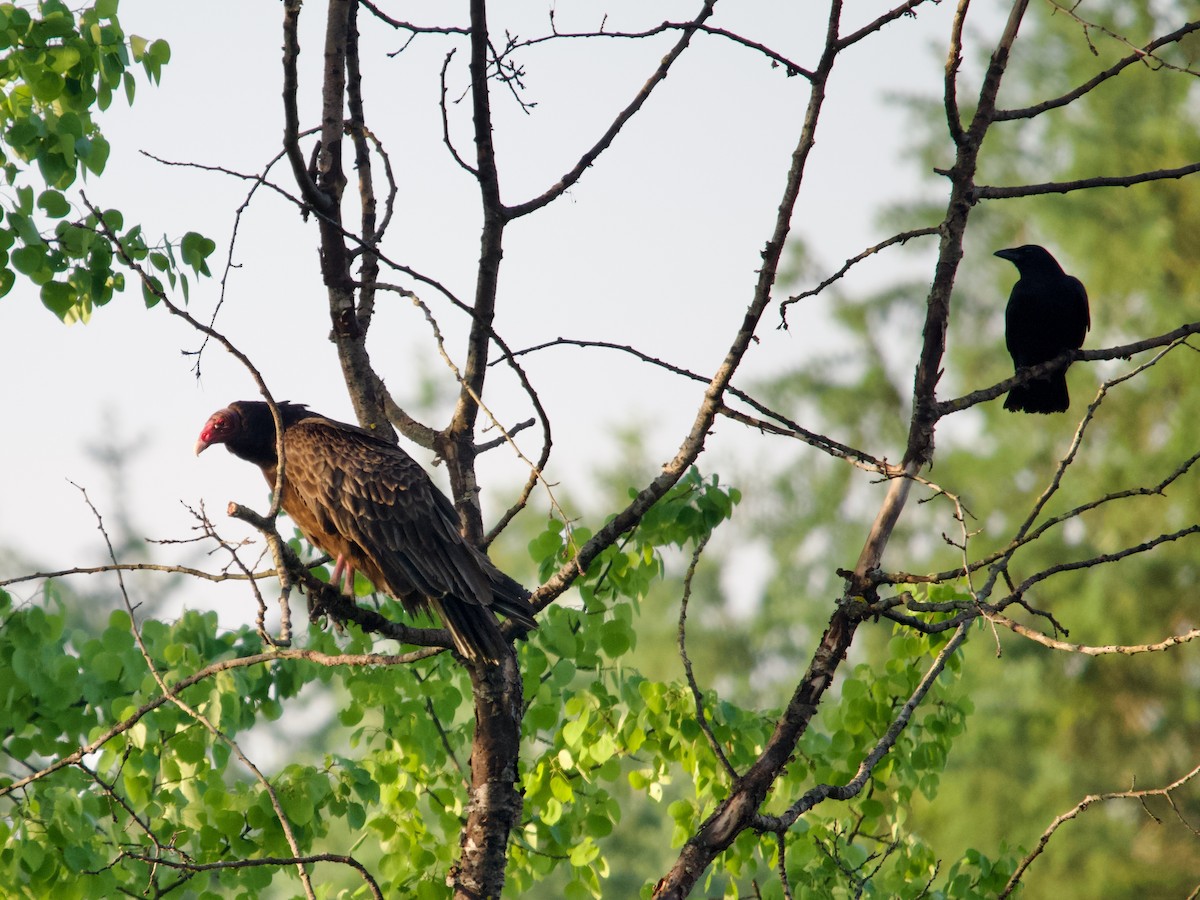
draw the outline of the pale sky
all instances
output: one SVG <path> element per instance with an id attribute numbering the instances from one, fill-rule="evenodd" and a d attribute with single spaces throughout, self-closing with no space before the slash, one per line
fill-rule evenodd
<path id="1" fill-rule="evenodd" d="M 619 342 L 708 375 L 718 365 L 746 308 L 807 101 L 806 84 L 723 39 L 700 35 L 650 102 L 566 197 L 508 229 L 496 328 L 517 349 L 562 336 Z M 87 487 L 100 512 L 115 515 L 115 500 L 83 448 L 103 435 L 142 446 L 128 502 L 147 538 L 185 538 L 192 524 L 182 505 L 204 502 L 221 526 L 227 500 L 265 507 L 266 487 L 256 469 L 218 450 L 195 460 L 191 447 L 207 415 L 231 400 L 256 396 L 253 381 L 219 346 L 206 349 L 200 382 L 191 370 L 199 336 L 160 309 L 147 312 L 135 287 L 96 312 L 90 324 L 65 327 L 41 305 L 34 288 L 22 281 L 0 303 L 0 375 L 6 410 L 0 540 L 49 568 L 104 563 L 93 517 L 68 479 Z M 101 121 L 114 150 L 105 176 L 78 184 L 95 204 L 123 209 L 127 224 L 141 222 L 149 238 L 197 230 L 217 240 L 213 280 L 192 284 L 190 311 L 206 321 L 215 306 L 234 219 L 248 184 L 223 175 L 163 166 L 137 152 L 256 173 L 281 147 L 279 2 L 125 0 L 120 17 L 127 32 L 170 41 L 173 57 L 158 88 L 139 76 L 137 101 L 130 111 L 119 98 Z M 952 4 L 930 5 L 846 53 L 835 75 L 795 220 L 795 234 L 809 242 L 823 274 L 889 234 L 875 221 L 878 208 L 915 196 L 917 180 L 894 91 L 937 93 L 943 58 L 931 45 L 948 34 Z M 334 418 L 352 419 L 328 330 L 325 293 L 317 270 L 315 225 L 266 190 L 244 216 L 218 327 L 259 365 L 277 398 L 306 402 Z M 441 140 L 437 74 L 451 40 L 427 36 L 390 61 L 380 53 L 365 65 L 367 118 L 385 142 L 401 188 L 386 252 L 470 298 L 478 250 L 478 204 L 471 179 L 450 160 Z M 552 41 L 521 53 L 532 116 L 523 114 L 502 89 L 494 94 L 503 196 L 510 204 L 530 198 L 559 179 L 651 72 L 675 36 L 642 41 Z M 523 360 L 555 427 L 554 473 L 579 480 L 612 449 L 607 433 L 614 421 L 644 422 L 655 461 L 671 458 L 694 414 L 701 390 L 599 350 L 555 349 Z M 423 318 L 406 300 L 383 297 L 370 344 L 375 361 L 401 404 L 413 397 L 418 372 L 444 373 Z M 809 65 L 825 23 L 794 4 L 761 1 L 718 4 L 714 24 L 745 33 Z M 770 312 L 740 383 L 785 369 L 825 340 L 816 303 L 812 320 L 783 333 Z M 692 16 L 697 3 L 654 4 L 651 17 L 643 3 L 559 7 L 559 30 L 595 27 L 606 12 L 610 31 Z M 305 5 L 303 128 L 317 123 L 322 9 Z M 546 32 L 546 9 L 537 3 L 497 3 L 490 24 L 526 37 Z M 860 291 L 912 270 L 913 260 L 895 253 L 864 266 L 847 284 Z M 510 379 L 498 371 L 487 401 L 510 424 L 531 414 Z M 404 41 L 362 14 L 365 54 L 398 49 Z M 445 8 L 453 22 L 465 21 L 465 3 L 406 4 L 404 14 L 426 24 Z M 463 320 L 426 289 L 456 359 Z M 513 490 L 525 480 L 523 468 L 494 454 L 488 465 Z M 453 132 L 463 153 L 471 150 L 465 103 L 453 108 Z M 849 3 L 848 31 L 890 4 Z M 736 452 L 735 426 L 725 423 L 711 445 L 718 454 Z M 466 52 L 459 50 L 451 71 L 452 93 L 463 91 Z M 532 428 L 518 438 L 529 457 L 537 456 L 538 436 Z M 178 562 L 181 550 L 158 546 L 155 561 Z M 289 191 L 295 189 L 282 163 L 273 174 Z"/>

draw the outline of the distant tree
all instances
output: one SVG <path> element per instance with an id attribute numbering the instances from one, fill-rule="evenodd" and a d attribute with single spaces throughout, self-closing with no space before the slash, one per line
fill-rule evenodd
<path id="1" fill-rule="evenodd" d="M 1172 110 L 1194 101 L 1193 31 L 1182 6 L 1161 18 L 1016 0 L 1002 24 L 980 17 L 962 0 L 950 18 L 937 160 L 941 197 L 841 268 L 787 298 L 777 284 L 805 180 L 830 176 L 809 166 L 831 79 L 852 74 L 870 46 L 934 5 L 908 0 L 861 21 L 831 0 L 818 49 L 784 50 L 785 34 L 742 34 L 724 26 L 711 0 L 683 21 L 615 23 L 569 33 L 552 9 L 547 34 L 523 39 L 509 33 L 483 0 L 472 0 L 465 20 L 416 26 L 366 2 L 328 2 L 319 93 L 300 88 L 300 0 L 282 4 L 282 147 L 248 182 L 293 205 L 317 244 L 330 325 L 287 340 L 317 349 L 331 336 L 359 424 L 430 449 L 444 461 L 465 537 L 485 548 L 521 528 L 535 566 L 539 624 L 502 666 L 461 661 L 439 629 L 396 629 L 404 616 L 389 598 L 340 603 L 327 586 L 327 561 L 277 529 L 276 511 L 231 510 L 260 529 L 273 563 L 222 537 L 223 525 L 197 509 L 198 538 L 215 552 L 211 570 L 167 560 L 165 576 L 241 580 L 261 611 L 256 628 L 220 629 L 213 614 L 144 615 L 123 581 L 137 569 L 106 533 L 121 598 L 102 629 L 77 627 L 54 586 L 67 572 L 21 573 L 0 581 L 11 592 L 45 584 L 39 603 L 0 591 L 2 689 L 0 865 L 14 895 L 259 897 L 274 894 L 437 897 L 602 896 L 621 868 L 662 867 L 642 875 L 642 895 L 678 899 L 703 889 L 733 896 L 991 896 L 1011 894 L 1058 844 L 1059 819 L 998 846 L 989 833 L 950 860 L 910 822 L 960 821 L 978 807 L 974 797 L 938 792 L 954 751 L 1031 712 L 1017 689 L 971 720 L 990 651 L 1020 637 L 1023 653 L 1113 658 L 1088 700 L 1098 709 L 1163 699 L 1159 691 L 1119 693 L 1148 650 L 1171 660 L 1200 633 L 1172 602 L 1189 579 L 1188 542 L 1200 529 L 1186 486 L 1195 460 L 1184 409 L 1164 430 L 1150 405 L 1158 379 L 1182 381 L 1196 322 L 1171 304 L 1186 266 L 1125 285 L 1171 313 L 1117 318 L 1098 305 L 1114 243 L 1068 238 L 1080 209 L 1105 209 L 1107 188 L 1146 200 L 1146 212 L 1187 205 L 1196 147 L 1160 125 L 1123 134 L 1120 154 L 1073 129 L 1120 114 L 1123 91 L 1162 91 Z M 626 494 L 580 522 L 543 475 L 553 447 L 551 423 L 522 364 L 541 349 L 510 347 L 497 318 L 508 227 L 553 205 L 606 158 L 631 120 L 656 113 L 648 100 L 699 40 L 728 42 L 769 77 L 792 77 L 806 93 L 804 112 L 781 124 L 795 134 L 774 217 L 745 242 L 762 250 L 757 276 L 723 358 L 697 374 L 644 350 L 637 320 L 619 344 L 573 339 L 573 378 L 603 383 L 608 352 L 697 385 L 695 416 L 662 466 L 640 468 Z M 80 192 L 78 217 L 64 194 L 81 172 L 102 173 L 107 148 L 92 116 L 121 88 L 133 99 L 133 61 L 155 79 L 170 49 L 124 33 L 114 0 L 73 12 L 57 1 L 0 10 L 9 85 L 3 106 L 8 202 L 0 233 L 10 251 L 0 288 L 26 275 L 63 321 L 83 321 L 134 279 L 148 305 L 178 317 L 241 360 L 269 401 L 283 389 L 264 380 L 236 334 L 201 320 L 183 303 L 217 247 L 197 231 L 159 244 Z M 443 276 L 405 266 L 393 241 L 397 158 L 387 148 L 407 127 L 364 103 L 368 34 L 446 47 L 439 67 L 442 136 L 451 158 L 477 188 L 482 211 L 473 295 L 457 296 Z M 492 103 L 523 100 L 523 61 L 539 44 L 610 45 L 656 41 L 647 80 L 562 177 L 522 201 L 503 192 Z M 1097 297 L 1096 327 L 1086 349 L 1011 376 L 1001 334 L 1002 278 L 974 274 L 996 236 L 1018 237 L 1007 214 L 989 227 L 985 211 L 1065 195 L 1072 209 L 1036 220 Z M 921 288 L 834 307 L 857 347 L 842 366 L 747 391 L 743 375 L 764 329 L 796 323 L 860 261 L 910 242 L 937 243 L 936 261 Z M 743 641 L 697 620 L 721 589 L 701 559 L 743 496 L 778 510 L 780 527 L 767 534 L 777 571 L 757 628 Z M 426 317 L 456 400 L 445 422 L 429 426 L 386 387 L 368 346 L 381 294 L 410 299 Z M 711 431 L 734 428 L 795 450 L 788 484 L 773 490 L 752 478 L 739 490 L 713 474 L 704 450 Z M 321 685 L 336 698 L 336 721 L 272 772 L 247 747 L 256 724 L 302 735 L 301 690 Z M 1076 408 L 1054 420 L 1001 414 L 997 401 L 1011 388 L 1071 362 Z M 1198 766 L 1179 728 L 1153 774 L 1124 795 L 1180 816 Z M 528 474 L 495 524 L 483 521 L 479 459 L 487 451 L 513 454 Z M 1036 46 L 1080 41 L 1097 55 L 1046 76 L 1005 77 L 1035 20 Z M 676 662 L 644 644 L 642 608 L 674 566 Z M 501 368 L 521 386 L 540 448 L 524 450 L 528 425 L 502 421 L 486 400 Z M 1118 242 L 1153 258 L 1147 219 L 1136 218 Z M 628 827 L 670 840 L 630 862 Z M 1137 598 L 1156 613 L 1109 622 L 1101 610 L 1116 603 L 1127 614 Z M 300 630 L 289 613 L 299 591 L 319 621 Z M 1176 586 L 1147 601 L 1145 566 Z M 401 634 L 415 649 L 381 654 L 373 639 Z M 1099 371 L 1106 380 L 1090 402 L 1078 386 Z M 996 789 L 986 757 L 967 774 Z M 1046 145 L 1061 152 L 1025 160 L 1021 154 Z M 1058 764 L 1043 748 L 1031 766 Z"/>

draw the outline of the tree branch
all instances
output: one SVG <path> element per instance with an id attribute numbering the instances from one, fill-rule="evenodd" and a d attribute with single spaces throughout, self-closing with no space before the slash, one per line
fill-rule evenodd
<path id="1" fill-rule="evenodd" d="M 1088 795 L 1071 809 L 1057 816 L 1041 836 L 1036 847 L 1021 862 L 997 898 L 1001 900 L 1011 896 L 1031 864 L 1042 854 L 1051 838 L 1062 825 L 1078 816 L 1094 804 L 1121 799 L 1137 799 L 1145 806 L 1145 798 L 1157 796 L 1165 797 L 1179 815 L 1171 794 L 1200 775 L 1200 765 L 1165 787 L 1150 789 L 1122 791 Z M 1193 833 L 1200 834 L 1195 827 L 1187 823 L 1180 813 L 1180 819 Z"/>
<path id="2" fill-rule="evenodd" d="M 1125 176 L 1098 176 L 1064 182 L 1052 182 L 1004 187 L 983 185 L 975 188 L 973 194 L 973 201 L 995 199 L 1008 199 L 1056 193 L 1063 194 L 1081 190 L 1102 187 L 1126 187 L 1149 182 L 1181 178 L 1200 171 L 1200 163 L 1193 163 L 1177 168 L 1143 172 Z"/>
<path id="3" fill-rule="evenodd" d="M 1026 383 L 1063 368 L 1074 361 L 1097 361 L 1115 359 L 1128 359 L 1136 354 L 1161 347 L 1173 349 L 1175 345 L 1186 344 L 1186 337 L 1200 332 L 1200 321 L 1185 324 L 1163 334 L 1110 348 L 1072 351 L 1047 362 L 1021 369 L 1018 373 L 992 386 L 975 391 L 961 397 L 935 403 L 933 411 L 935 416 L 939 418 L 980 403 L 995 399 L 1007 393 L 1013 387 Z"/>
<path id="4" fill-rule="evenodd" d="M 946 663 L 965 641 L 969 633 L 969 621 L 957 626 L 954 634 L 941 649 L 928 670 L 885 732 L 861 762 L 854 776 L 844 785 L 823 784 L 812 788 L 778 817 L 761 815 L 756 818 L 756 827 L 766 831 L 781 833 L 792 827 L 799 817 L 826 799 L 847 800 L 862 792 L 875 768 L 891 750 L 931 688 L 944 670 Z"/>
<path id="5" fill-rule="evenodd" d="M 780 328 L 788 330 L 786 314 L 787 307 L 804 299 L 818 295 L 849 272 L 851 268 L 871 256 L 891 246 L 898 244 L 903 245 L 913 238 L 937 235 L 940 230 L 936 226 L 910 230 L 894 235 L 847 260 L 839 270 L 822 281 L 817 286 L 785 299 L 780 305 Z"/>
<path id="6" fill-rule="evenodd" d="M 705 0 L 701 10 L 693 21 L 684 27 L 679 40 L 663 58 L 659 66 L 631 101 L 618 115 L 598 141 L 584 153 L 574 167 L 541 195 L 525 202 L 505 209 L 505 217 L 511 220 L 528 214 L 547 205 L 567 191 L 611 144 L 624 126 L 642 107 L 656 87 L 665 79 L 672 65 L 686 49 L 699 26 L 712 15 L 716 0 Z"/>
<path id="7" fill-rule="evenodd" d="M 1200 29 L 1200 20 L 1188 23 L 1176 30 L 1153 40 L 1142 48 L 1138 48 L 1112 66 L 1070 91 L 1060 96 L 1029 107 L 995 111 L 994 121 L 1004 121 L 1031 118 L 1049 110 L 1066 106 L 1083 96 L 1107 80 L 1117 75 L 1135 62 L 1144 62 L 1149 58 L 1158 60 L 1162 65 L 1167 65 L 1153 55 L 1155 51 L 1165 46 L 1179 42 L 1188 35 Z M 1054 3 L 1050 3 L 1059 11 L 1078 19 L 1074 11 Z"/>
<path id="8" fill-rule="evenodd" d="M 293 829 L 273 786 L 257 766 L 245 754 L 236 741 L 215 726 L 210 719 L 171 690 L 158 670 L 137 625 L 135 610 L 126 590 L 121 570 L 117 568 L 116 575 L 120 593 L 129 617 L 130 629 L 148 670 L 163 696 L 189 717 L 201 725 L 216 739 L 225 744 L 254 777 L 268 797 L 281 830 L 294 856 L 299 858 L 300 850 Z M 79 488 L 87 504 L 95 516 L 113 565 L 118 565 L 116 555 L 99 512 L 92 503 L 85 490 Z M 304 864 L 297 864 L 296 868 L 307 899 L 316 900 L 310 877 Z"/>
<path id="9" fill-rule="evenodd" d="M 198 863 L 186 860 L 182 861 L 171 859 L 162 855 L 149 856 L 125 849 L 118 858 L 131 859 L 146 863 L 151 866 L 162 866 L 192 873 L 210 872 L 228 869 L 239 869 L 266 866 L 290 866 L 303 867 L 322 862 L 331 862 L 352 867 L 362 879 L 376 900 L 383 900 L 383 895 L 376 881 L 367 868 L 352 856 L 335 854 L 318 854 L 290 857 L 260 857 L 209 863 Z"/>
<path id="10" fill-rule="evenodd" d="M 235 669 L 274 663 L 280 660 L 300 660 L 327 667 L 376 665 L 381 666 L 404 665 L 426 658 L 432 654 L 427 650 L 398 655 L 368 654 L 349 654 L 333 655 L 300 648 L 279 648 L 267 652 L 217 662 L 169 685 L 169 695 L 177 695 L 187 688 L 204 682 L 218 674 Z M 130 730 L 149 713 L 170 701 L 165 693 L 145 703 L 133 713 L 88 743 L 50 763 L 41 769 L 6 785 L 0 784 L 0 799 L 64 768 L 76 765 L 88 756 L 97 752 L 113 739 Z"/>
<path id="11" fill-rule="evenodd" d="M 667 21 L 640 31 L 608 31 L 603 24 L 598 31 L 560 32 L 555 25 L 555 13 L 551 8 L 550 17 L 552 32 L 547 35 L 514 42 L 506 49 L 505 56 L 516 50 L 559 39 L 591 39 L 602 38 L 639 40 L 672 31 L 693 30 L 701 33 L 725 38 L 738 45 L 762 54 L 775 66 L 783 68 L 788 77 L 800 76 L 809 80 L 814 76 L 811 71 L 766 45 L 725 29 L 696 21 L 683 22 Z"/>
<path id="12" fill-rule="evenodd" d="M 329 215 L 333 212 L 331 199 L 320 191 L 316 183 L 309 174 L 307 161 L 299 145 L 300 130 L 297 100 L 299 79 L 297 64 L 300 51 L 298 36 L 299 18 L 303 0 L 285 0 L 283 26 L 283 90 L 282 94 L 285 123 L 283 139 L 284 150 L 305 203 L 322 215 Z"/>
<path id="13" fill-rule="evenodd" d="M 688 605 L 691 596 L 693 579 L 701 556 L 710 537 L 706 536 L 696 547 L 684 579 L 684 587 L 680 607 L 677 632 L 677 641 L 687 683 L 692 694 L 696 712 L 696 721 L 704 734 L 714 755 L 728 776 L 730 784 L 737 783 L 739 775 L 732 765 L 715 735 L 704 707 L 703 695 L 695 678 L 693 667 L 686 648 L 686 624 Z"/>
<path id="14" fill-rule="evenodd" d="M 1200 637 L 1200 627 L 1178 634 L 1172 635 L 1157 642 L 1131 645 L 1109 645 L 1091 646 L 1079 643 L 1063 641 L 1050 637 L 1008 617 L 998 613 L 984 613 L 987 620 L 1003 626 L 1017 634 L 1050 649 L 1090 656 L 1117 655 L 1134 655 L 1151 652 L 1162 652 L 1179 645 L 1189 643 Z"/>

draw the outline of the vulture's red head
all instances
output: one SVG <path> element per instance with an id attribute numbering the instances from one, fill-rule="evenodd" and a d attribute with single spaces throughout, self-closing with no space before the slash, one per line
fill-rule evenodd
<path id="1" fill-rule="evenodd" d="M 198 455 L 213 444 L 223 443 L 232 454 L 259 465 L 273 465 L 276 461 L 276 442 L 274 422 L 269 405 L 262 401 L 237 401 L 211 415 L 205 424 L 195 445 L 195 453 Z M 293 423 L 313 415 L 304 405 L 282 402 L 278 404 L 285 429 Z"/>

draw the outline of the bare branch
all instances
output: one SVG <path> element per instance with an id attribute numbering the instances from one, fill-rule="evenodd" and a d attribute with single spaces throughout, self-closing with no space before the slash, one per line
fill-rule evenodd
<path id="1" fill-rule="evenodd" d="M 1155 51 L 1165 46 L 1179 42 L 1185 37 L 1200 28 L 1200 20 L 1190 22 L 1170 33 L 1157 38 L 1142 47 L 1138 48 L 1112 66 L 1070 91 L 1060 96 L 1029 107 L 995 111 L 994 121 L 1001 121 L 1031 118 L 1049 110 L 1066 106 L 1083 96 L 1107 80 L 1119 74 L 1134 63 L 1152 59 L 1165 68 L 1173 68 L 1155 55 Z M 1076 12 L 1051 1 L 1056 10 L 1078 19 Z"/>
<path id="2" fill-rule="evenodd" d="M 1023 580 L 1017 587 L 1014 593 L 1017 598 L 1036 584 L 1062 572 L 1074 571 L 1119 561 L 1128 557 L 1149 551 L 1163 544 L 1173 542 L 1195 534 L 1200 534 L 1200 524 L 1194 524 L 1184 528 L 1162 534 L 1140 543 L 1111 553 L 1101 554 L 1081 560 L 1069 561 L 1051 566 Z"/>
<path id="3" fill-rule="evenodd" d="M 447 75 L 448 69 L 455 52 L 454 47 L 445 55 L 440 75 L 440 108 L 444 143 L 452 157 L 459 166 L 474 177 L 478 177 L 479 173 L 477 169 L 465 161 L 454 145 L 450 134 L 449 113 L 447 103 Z"/>
<path id="4" fill-rule="evenodd" d="M 961 147 L 964 143 L 966 138 L 957 96 L 957 81 L 962 62 L 963 29 L 971 0 L 958 0 L 952 27 L 945 69 L 943 100 L 947 125 L 952 139 L 956 146 Z"/>
<path id="5" fill-rule="evenodd" d="M 623 127 L 641 108 L 654 90 L 666 77 L 671 67 L 688 46 L 698 27 L 712 15 L 716 0 L 705 0 L 702 9 L 694 20 L 683 28 L 683 32 L 675 45 L 663 58 L 659 66 L 627 106 L 620 113 L 601 137 L 558 182 L 538 197 L 505 209 L 505 216 L 511 220 L 527 214 L 545 206 L 567 191 L 611 144 Z"/>
<path id="6" fill-rule="evenodd" d="M 867 783 L 873 770 L 892 748 L 952 656 L 966 639 L 969 633 L 969 623 L 964 622 L 958 626 L 954 634 L 942 648 L 919 683 L 887 729 L 860 764 L 854 776 L 844 785 L 819 785 L 809 790 L 781 816 L 758 816 L 756 825 L 763 830 L 781 832 L 791 827 L 799 817 L 825 799 L 846 800 L 857 795 Z"/>
<path id="7" fill-rule="evenodd" d="M 1200 332 L 1200 321 L 1185 324 L 1167 333 L 1116 347 L 1092 350 L 1079 350 L 1064 354 L 1053 360 L 1023 369 L 1015 375 L 987 388 L 983 388 L 959 398 L 939 402 L 934 405 L 934 415 L 939 418 L 980 403 L 995 399 L 1008 392 L 1011 388 L 1028 382 L 1064 367 L 1075 361 L 1097 361 L 1115 359 L 1127 359 L 1139 353 L 1162 347 L 1173 349 L 1175 345 L 1185 344 L 1188 336 Z"/>
<path id="8" fill-rule="evenodd" d="M 333 204 L 330 198 L 320 191 L 309 173 L 307 162 L 299 145 L 300 131 L 297 101 L 298 87 L 298 59 L 300 50 L 298 36 L 299 18 L 303 0 L 286 0 L 284 7 L 283 31 L 284 35 L 283 52 L 283 103 L 285 119 L 283 146 L 294 176 L 306 204 L 323 215 L 329 215 L 332 211 Z"/>
<path id="9" fill-rule="evenodd" d="M 1174 635 L 1154 643 L 1130 645 L 1110 645 L 1092 646 L 1059 640 L 1048 636 L 999 613 L 984 613 L 987 619 L 1047 648 L 1088 656 L 1119 655 L 1134 655 L 1151 652 L 1162 652 L 1179 645 L 1188 643 L 1200 637 L 1200 628 Z"/>
<path id="10" fill-rule="evenodd" d="M 891 246 L 898 244 L 903 245 L 913 238 L 936 235 L 940 230 L 935 226 L 906 231 L 891 237 L 867 249 L 847 260 L 839 270 L 825 279 L 814 288 L 808 289 L 783 301 L 780 306 L 780 328 L 788 329 L 786 316 L 787 307 L 801 300 L 818 295 L 831 285 L 847 274 L 851 268 L 871 256 Z"/>
<path id="11" fill-rule="evenodd" d="M 116 786 L 105 781 L 96 770 L 83 761 L 79 761 L 75 766 L 88 775 L 112 801 L 120 807 L 133 823 L 134 821 L 140 829 L 154 845 L 159 852 L 166 852 L 168 849 L 154 832 L 148 820 L 144 819 L 138 811 L 133 808 L 127 799 L 116 790 Z M 186 858 L 187 854 L 182 851 L 177 851 Z"/>
<path id="12" fill-rule="evenodd" d="M 552 33 L 538 37 L 512 42 L 503 55 L 507 55 L 515 51 L 551 41 L 566 39 L 597 39 L 601 38 L 639 40 L 672 31 L 694 30 L 700 33 L 725 38 L 736 44 L 760 53 L 769 59 L 773 66 L 783 68 L 787 77 L 800 76 L 806 79 L 814 77 L 812 72 L 772 48 L 726 29 L 704 23 L 664 21 L 658 25 L 639 31 L 608 31 L 602 23 L 600 30 L 573 32 L 558 31 L 554 24 L 554 13 L 552 9 L 550 15 Z"/>
<path id="13" fill-rule="evenodd" d="M 371 151 L 363 99 L 357 18 L 358 3 L 349 3 L 345 61 L 346 71 L 345 84 L 348 119 L 343 125 L 344 132 L 349 135 L 355 151 L 354 168 L 358 175 L 358 194 L 360 209 L 360 233 L 363 241 L 357 311 L 358 328 L 363 335 L 370 329 L 375 306 L 375 285 L 379 272 L 379 257 L 374 251 L 384 229 L 377 225 L 377 207 Z M 391 194 L 394 198 L 396 188 L 393 182 Z"/>
<path id="14" fill-rule="evenodd" d="M 730 785 L 737 782 L 739 775 L 732 765 L 715 735 L 704 707 L 704 698 L 694 675 L 693 667 L 686 648 L 686 624 L 688 605 L 691 595 L 693 579 L 703 551 L 710 537 L 706 536 L 696 547 L 684 579 L 677 633 L 677 641 L 687 683 L 692 694 L 696 712 L 696 720 L 716 758 L 720 763 L 729 777 Z"/>
<path id="15" fill-rule="evenodd" d="M 1001 186 L 977 186 L 973 193 L 973 200 L 1006 199 L 1056 193 L 1064 194 L 1080 190 L 1104 187 L 1126 187 L 1156 181 L 1181 178 L 1200 171 L 1200 163 L 1192 163 L 1177 168 L 1135 173 L 1127 176 L 1099 176 L 1064 182 L 1053 182 L 1005 187 Z"/>
<path id="16" fill-rule="evenodd" d="M 848 35 L 839 39 L 837 49 L 842 50 L 879 31 L 889 24 L 903 17 L 916 17 L 918 7 L 927 2 L 939 3 L 941 0 L 906 0 L 883 13 L 874 20 Z"/>
<path id="17" fill-rule="evenodd" d="M 1137 799 L 1144 804 L 1146 798 L 1158 796 L 1166 798 L 1175 809 L 1172 793 L 1190 782 L 1200 774 L 1200 765 L 1165 787 L 1139 790 L 1132 790 L 1088 795 L 1071 809 L 1057 816 L 1041 836 L 1036 847 L 1022 860 L 1004 888 L 998 896 L 999 900 L 1009 897 L 1017 887 L 1028 868 L 1042 853 L 1057 830 L 1065 823 L 1077 817 L 1093 805 L 1114 800 L 1127 799 Z M 1199 831 L 1180 817 L 1193 833 L 1200 835 Z"/>
<path id="18" fill-rule="evenodd" d="M 354 869 L 365 882 L 373 897 L 383 900 L 383 895 L 376 881 L 367 868 L 352 856 L 335 854 L 318 854 L 290 857 L 258 857 L 208 863 L 175 860 L 162 855 L 150 856 L 127 850 L 121 853 L 120 858 L 136 860 L 155 866 L 163 866 L 192 873 L 219 871 L 225 869 L 239 869 L 263 866 L 289 866 L 303 867 L 322 862 L 330 862 L 348 866 Z M 172 848 L 172 853 L 179 851 Z"/>
<path id="19" fill-rule="evenodd" d="M 790 422 L 780 425 L 754 418 L 723 405 L 720 411 L 723 416 L 764 432 L 797 439 L 835 458 L 842 459 L 863 470 L 878 473 L 887 477 L 902 477 L 903 473 L 899 468 L 862 451 L 810 431 Z M 782 415 L 771 412 L 773 418 L 783 419 Z"/>
<path id="20" fill-rule="evenodd" d="M 784 900 L 794 900 L 789 878 L 787 874 L 786 861 L 786 834 L 782 833 L 776 834 L 777 842 L 778 864 L 777 868 L 783 893 Z"/>
<path id="21" fill-rule="evenodd" d="M 447 34 L 466 35 L 470 33 L 470 28 L 466 26 L 421 26 L 393 18 L 385 13 L 371 0 L 358 0 L 373 16 L 398 30 L 410 31 L 413 35 L 422 34 Z"/>
<path id="22" fill-rule="evenodd" d="M 244 574 L 227 572 L 215 573 L 184 566 L 146 563 L 124 563 L 116 565 L 105 565 L 89 567 L 79 567 L 43 572 L 37 572 L 0 580 L 0 588 L 35 580 L 46 580 L 74 575 L 88 575 L 119 571 L 150 571 L 184 575 L 214 582 L 233 580 L 255 580 L 274 576 L 278 574 L 273 570 L 254 573 L 248 576 Z"/>

